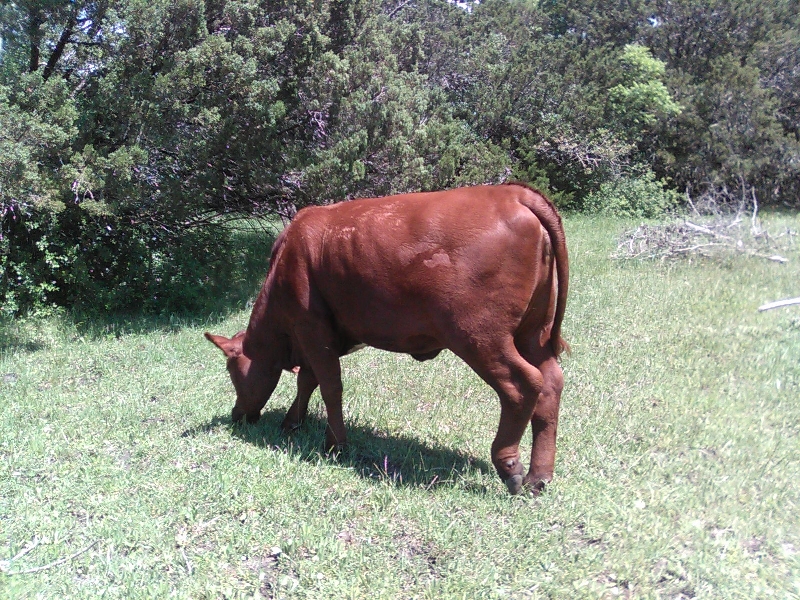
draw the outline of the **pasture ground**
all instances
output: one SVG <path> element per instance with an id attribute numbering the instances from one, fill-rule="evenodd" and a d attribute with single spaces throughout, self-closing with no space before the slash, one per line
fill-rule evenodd
<path id="1" fill-rule="evenodd" d="M 500 410 L 492 391 L 451 354 L 419 365 L 409 357 L 365 350 L 344 359 L 345 411 L 352 446 L 336 459 L 321 455 L 325 415 L 317 395 L 312 401 L 310 423 L 291 438 L 279 434 L 279 424 L 294 395 L 292 375 L 285 374 L 259 425 L 234 427 L 228 418 L 234 398 L 221 354 L 201 336 L 206 329 L 230 335 L 247 323 L 247 309 L 214 320 L 136 319 L 86 323 L 65 317 L 5 323 L 0 337 L 0 598 L 200 598 L 257 597 L 358 598 L 795 598 L 800 596 L 800 306 L 757 314 L 761 302 L 800 295 L 800 248 L 789 249 L 787 265 L 745 256 L 669 263 L 611 261 L 615 236 L 631 223 L 573 216 L 566 221 L 572 264 L 572 286 L 564 332 L 574 352 L 563 361 L 566 379 L 555 481 L 540 498 L 509 497 L 490 464 L 489 451 Z M 765 217 L 766 227 L 800 229 L 798 216 Z"/>

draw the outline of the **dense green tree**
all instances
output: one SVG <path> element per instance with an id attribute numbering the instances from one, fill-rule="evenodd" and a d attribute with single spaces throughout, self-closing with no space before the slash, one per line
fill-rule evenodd
<path id="1" fill-rule="evenodd" d="M 187 308 L 188 263 L 225 256 L 225 219 L 272 214 L 288 218 L 301 206 L 363 196 L 518 178 L 542 187 L 562 206 L 651 215 L 676 202 L 671 190 L 716 191 L 723 200 L 796 203 L 800 193 L 800 17 L 794 2 L 780 0 L 767 6 L 747 0 L 635 0 L 610 6 L 593 0 L 489 0 L 461 5 L 437 0 L 0 0 L 0 307 L 9 312 L 52 302 L 115 309 L 146 306 L 156 309 Z M 170 289 L 182 291 L 170 305 Z"/>
<path id="2" fill-rule="evenodd" d="M 537 2 L 488 0 L 467 13 L 443 9 L 438 3 L 431 3 L 425 15 L 433 25 L 426 32 L 428 55 L 425 67 L 433 83 L 438 84 L 448 96 L 458 118 L 470 124 L 474 131 L 508 152 L 514 174 L 547 190 L 563 206 L 581 206 L 582 198 L 605 181 L 621 176 L 642 159 L 638 145 L 658 123 L 678 110 L 664 81 L 664 64 L 651 56 L 645 47 L 630 45 L 614 46 L 611 38 L 601 37 L 589 44 L 586 32 L 572 25 L 561 30 L 558 24 L 576 16 L 580 7 L 548 6 Z M 619 31 L 613 35 L 620 40 L 631 41 Z"/>
<path id="3" fill-rule="evenodd" d="M 644 33 L 649 45 L 667 65 L 667 82 L 685 110 L 667 126 L 658 131 L 656 144 L 652 144 L 654 164 L 658 170 L 671 176 L 677 187 L 690 190 L 719 192 L 725 197 L 740 199 L 754 195 L 762 202 L 797 203 L 800 148 L 797 133 L 797 58 L 800 54 L 800 29 L 796 7 L 790 2 L 777 2 L 766 5 L 743 0 L 717 0 L 713 3 L 684 0 L 680 2 L 653 2 L 652 26 Z"/>
<path id="4" fill-rule="evenodd" d="M 12 311 L 41 302 L 57 287 L 52 275 L 69 258 L 65 255 L 71 248 L 61 252 L 52 246 L 50 236 L 53 216 L 65 208 L 63 190 L 69 179 L 59 157 L 70 158 L 70 144 L 77 134 L 76 126 L 77 112 L 64 81 L 58 78 L 45 82 L 38 72 L 21 78 L 14 87 L 0 84 L 0 205 L 0 268 L 2 272 L 0 295 L 4 306 Z"/>
<path id="5" fill-rule="evenodd" d="M 374 1 L 289 2 L 222 0 L 110 0 L 106 2 L 31 0 L 19 4 L 3 3 L 2 95 L 0 108 L 11 165 L 3 189 L 4 276 L 0 288 L 10 311 L 33 300 L 91 304 L 115 308 L 141 305 L 156 296 L 169 262 L 185 259 L 176 251 L 190 238 L 209 253 L 222 247 L 220 217 L 271 214 L 290 216 L 299 206 L 359 196 L 495 180 L 507 169 L 508 156 L 454 117 L 446 99 L 418 68 L 422 41 L 419 26 L 397 17 L 402 5 L 385 7 Z M 33 105 L 36 97 L 53 101 L 42 109 Z M 10 132 L 27 128 L 31 132 L 18 139 Z"/>

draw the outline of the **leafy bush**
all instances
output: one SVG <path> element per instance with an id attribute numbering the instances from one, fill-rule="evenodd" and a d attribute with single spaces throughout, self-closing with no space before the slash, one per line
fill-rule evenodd
<path id="1" fill-rule="evenodd" d="M 584 202 L 584 207 L 588 212 L 592 212 L 620 216 L 646 218 L 652 218 L 661 216 L 677 207 L 680 197 L 676 191 L 668 189 L 665 181 L 657 179 L 654 173 L 649 169 L 640 174 L 624 176 L 602 184 L 598 190 L 588 195 Z"/>
<path id="2" fill-rule="evenodd" d="M 198 262 L 207 261 L 207 270 L 224 263 L 228 245 L 226 237 L 198 231 L 187 232 L 180 238 L 159 240 L 157 236 L 145 241 L 141 231 L 112 218 L 90 220 L 80 211 L 72 207 L 57 213 L 33 211 L 17 219 L 0 241 L 0 313 L 10 316 L 31 310 L 39 312 L 58 306 L 70 307 L 87 313 L 136 310 L 159 311 L 193 310 L 207 295 Z"/>

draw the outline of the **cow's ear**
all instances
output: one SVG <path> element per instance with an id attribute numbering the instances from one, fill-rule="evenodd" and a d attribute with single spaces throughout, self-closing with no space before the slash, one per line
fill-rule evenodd
<path id="1" fill-rule="evenodd" d="M 242 352 L 242 341 L 240 337 L 230 339 L 223 336 L 214 335 L 207 332 L 204 334 L 207 339 L 223 351 L 226 357 L 231 358 L 235 358 L 241 356 Z"/>

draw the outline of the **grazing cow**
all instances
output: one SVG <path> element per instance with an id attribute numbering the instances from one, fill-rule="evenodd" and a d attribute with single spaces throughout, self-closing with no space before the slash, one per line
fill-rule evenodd
<path id="1" fill-rule="evenodd" d="M 283 370 L 298 370 L 297 395 L 281 427 L 288 432 L 298 427 L 305 419 L 310 395 L 319 384 L 327 413 L 326 448 L 336 448 L 345 444 L 340 357 L 364 344 L 385 350 L 406 353 L 421 361 L 433 358 L 447 348 L 466 362 L 499 396 L 501 408 L 499 427 L 491 449 L 493 465 L 513 495 L 526 487 L 536 492 L 552 479 L 559 405 L 564 380 L 557 358 L 567 346 L 560 336 L 568 289 L 568 261 L 564 230 L 556 209 L 544 195 L 522 184 L 504 184 L 358 200 L 302 209 L 275 242 L 266 279 L 256 301 L 247 329 L 230 339 L 206 333 L 206 337 L 224 352 L 237 397 L 231 418 L 256 423 Z M 528 423 L 532 423 L 533 441 L 530 469 L 524 477 L 518 446 Z"/>

